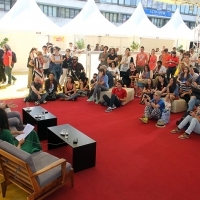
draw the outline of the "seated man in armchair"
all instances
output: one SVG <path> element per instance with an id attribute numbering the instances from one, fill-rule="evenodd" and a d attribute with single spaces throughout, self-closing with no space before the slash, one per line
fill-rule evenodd
<path id="1" fill-rule="evenodd" d="M 145 96 L 144 98 L 145 108 L 143 117 L 139 119 L 144 123 L 148 123 L 148 119 L 155 119 L 157 120 L 161 118 L 162 112 L 164 108 L 165 110 L 165 104 L 163 100 L 161 98 L 161 92 L 157 91 L 154 94 L 152 101 L 149 96 Z"/>

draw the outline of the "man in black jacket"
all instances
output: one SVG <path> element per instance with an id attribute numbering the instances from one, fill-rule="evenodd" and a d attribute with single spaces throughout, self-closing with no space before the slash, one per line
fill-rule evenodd
<path id="1" fill-rule="evenodd" d="M 6 82 L 6 77 L 4 71 L 3 56 L 4 52 L 3 49 L 0 49 L 0 82 L 2 82 L 2 84 Z"/>
<path id="2" fill-rule="evenodd" d="M 46 93 L 47 95 L 46 100 L 55 100 L 60 97 L 56 94 L 57 92 L 57 88 L 58 84 L 54 77 L 54 73 L 50 72 L 49 77 L 45 82 L 45 87 Z"/>

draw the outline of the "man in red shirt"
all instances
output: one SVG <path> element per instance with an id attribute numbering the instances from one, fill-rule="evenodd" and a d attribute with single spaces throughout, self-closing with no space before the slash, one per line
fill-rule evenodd
<path id="1" fill-rule="evenodd" d="M 8 77 L 8 84 L 6 85 L 11 85 L 11 78 L 13 81 L 13 85 L 14 83 L 16 80 L 17 79 L 13 76 L 12 75 L 12 66 L 13 68 L 12 63 L 13 65 L 12 60 L 12 52 L 9 46 L 10 45 L 5 44 L 3 47 L 4 53 L 3 57 L 3 61 L 5 68 L 5 72 Z"/>
<path id="2" fill-rule="evenodd" d="M 178 67 L 179 60 L 177 56 L 176 58 L 176 52 L 171 52 L 171 53 L 170 57 L 169 55 L 166 62 L 168 66 L 167 73 L 167 80 L 169 81 L 171 77 L 173 77 L 176 70 L 177 65 Z"/>
<path id="3" fill-rule="evenodd" d="M 148 65 L 148 55 L 144 52 L 144 48 L 145 47 L 141 46 L 140 53 L 137 54 L 136 59 L 136 68 L 139 73 L 143 71 L 144 71 L 144 67 L 147 63 Z"/>
<path id="4" fill-rule="evenodd" d="M 110 99 L 107 95 L 103 95 L 103 99 L 104 99 L 108 106 L 108 108 L 104 111 L 106 112 L 110 112 L 116 108 L 121 106 L 121 102 L 126 101 L 127 95 L 127 94 L 126 90 L 122 88 L 123 82 L 122 84 L 122 80 L 118 80 L 115 88 L 112 89 L 112 92 L 111 97 Z"/>

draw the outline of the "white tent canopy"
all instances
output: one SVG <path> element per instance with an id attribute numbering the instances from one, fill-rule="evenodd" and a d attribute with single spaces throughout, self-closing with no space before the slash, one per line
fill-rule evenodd
<path id="1" fill-rule="evenodd" d="M 95 0 L 88 0 L 87 2 L 79 14 L 73 19 L 68 23 L 61 28 L 64 33 L 65 31 L 65 34 L 71 34 L 90 35 L 96 35 L 100 36 L 111 35 L 118 35 L 117 31 L 117 27 L 111 23 L 101 14 L 94 1 Z"/>
<path id="2" fill-rule="evenodd" d="M 170 20 L 169 21 L 166 25 L 161 28 L 159 32 L 159 36 L 160 38 L 177 39 L 183 39 L 192 40 L 194 35 L 192 30 L 188 28 L 184 21 L 183 20 L 178 9 L 177 9 Z"/>
<path id="3" fill-rule="evenodd" d="M 28 31 L 35 32 L 45 32 L 47 33 L 58 32 L 60 28 L 50 20 L 48 18 L 41 10 L 36 3 L 35 0 L 17 0 L 17 1 L 10 11 L 0 20 L 0 23 L 1 31 L 25 31 L 30 32 Z"/>
<path id="4" fill-rule="evenodd" d="M 157 35 L 159 28 L 156 27 L 148 18 L 145 13 L 142 5 L 140 1 L 137 7 L 129 19 L 123 24 L 118 28 L 119 32 L 123 34 L 128 35 L 144 37 L 157 37 Z"/>

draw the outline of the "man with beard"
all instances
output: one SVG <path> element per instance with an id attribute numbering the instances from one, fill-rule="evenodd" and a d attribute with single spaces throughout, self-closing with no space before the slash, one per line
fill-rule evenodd
<path id="1" fill-rule="evenodd" d="M 71 74 L 74 80 L 77 81 L 84 75 L 85 75 L 85 71 L 83 66 L 82 64 L 78 62 L 78 57 L 74 56 L 73 55 L 73 60 L 71 69 L 69 70 L 71 70 Z"/>

